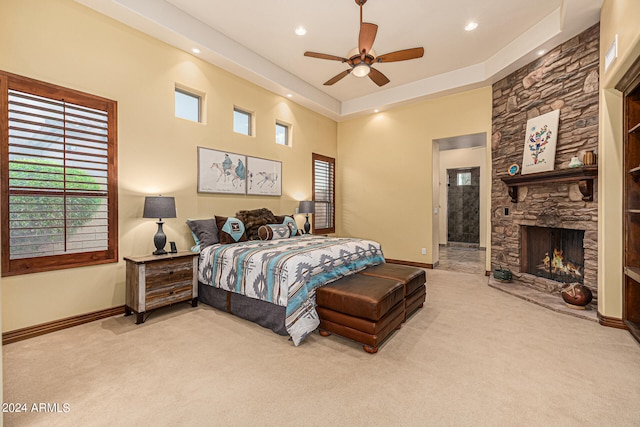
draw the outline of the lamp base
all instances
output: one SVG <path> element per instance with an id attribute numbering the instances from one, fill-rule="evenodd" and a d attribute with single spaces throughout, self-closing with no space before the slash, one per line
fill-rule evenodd
<path id="1" fill-rule="evenodd" d="M 167 253 L 164 249 L 164 247 L 166 244 L 166 236 L 162 227 L 164 222 L 160 221 L 158 223 L 157 221 L 158 229 L 154 237 L 154 244 L 157 250 L 153 252 L 153 255 L 163 255 Z"/>
<path id="2" fill-rule="evenodd" d="M 306 221 L 304 225 L 304 228 L 305 234 L 310 234 L 310 229 L 311 227 L 309 221 L 309 216 L 307 213 L 306 217 Z"/>

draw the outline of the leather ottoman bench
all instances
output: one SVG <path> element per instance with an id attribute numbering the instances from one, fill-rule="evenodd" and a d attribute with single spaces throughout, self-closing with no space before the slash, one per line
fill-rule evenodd
<path id="1" fill-rule="evenodd" d="M 416 267 L 394 264 L 386 263 L 367 268 L 358 273 L 362 275 L 398 280 L 403 283 L 405 292 L 405 306 L 406 318 L 415 311 L 423 307 L 426 300 L 426 274 L 424 270 Z"/>
<path id="2" fill-rule="evenodd" d="M 319 328 L 321 336 L 328 336 L 332 333 L 351 339 L 362 344 L 365 351 L 369 353 L 376 353 L 380 343 L 396 329 L 400 329 L 405 317 L 404 286 L 400 281 L 390 279 L 356 274 L 338 280 L 316 290 L 316 309 L 320 318 Z"/>

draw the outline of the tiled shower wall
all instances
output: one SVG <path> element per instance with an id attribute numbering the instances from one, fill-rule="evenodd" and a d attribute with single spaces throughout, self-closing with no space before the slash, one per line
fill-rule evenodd
<path id="1" fill-rule="evenodd" d="M 479 210 L 480 204 L 479 194 L 480 174 L 480 168 L 466 168 L 462 169 L 448 169 L 447 206 L 448 242 L 457 242 L 479 244 L 480 226 Z M 470 173 L 471 179 L 468 185 L 458 185 L 457 178 L 459 173 Z"/>

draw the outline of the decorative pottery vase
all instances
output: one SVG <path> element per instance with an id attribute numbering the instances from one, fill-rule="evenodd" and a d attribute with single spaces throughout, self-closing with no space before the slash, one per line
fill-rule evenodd
<path id="1" fill-rule="evenodd" d="M 583 157 L 584 166 L 585 165 L 595 165 L 596 163 L 596 155 L 593 151 L 589 150 L 590 151 L 586 151 Z"/>
<path id="2" fill-rule="evenodd" d="M 576 309 L 580 309 L 584 310 L 586 306 L 591 302 L 593 297 L 590 289 L 585 286 L 578 283 L 569 283 L 564 286 L 561 290 L 561 294 L 563 299 L 568 307 Z"/>
<path id="3" fill-rule="evenodd" d="M 583 164 L 577 156 L 573 156 L 575 157 L 572 157 L 570 162 L 569 165 L 570 168 L 574 168 L 583 166 Z"/>

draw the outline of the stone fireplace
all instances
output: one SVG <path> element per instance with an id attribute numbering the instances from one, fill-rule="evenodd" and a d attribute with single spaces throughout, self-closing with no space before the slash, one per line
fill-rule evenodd
<path id="1" fill-rule="evenodd" d="M 598 135 L 599 25 L 595 26 L 553 49 L 544 56 L 497 82 L 493 86 L 492 141 L 492 228 L 491 259 L 492 269 L 500 267 L 511 269 L 514 283 L 547 293 L 556 293 L 567 282 L 579 282 L 590 288 L 594 296 L 592 307 L 597 306 L 597 237 L 598 219 L 597 166 L 573 169 L 568 166 L 572 157 L 576 156 L 581 159 L 586 151 L 597 151 Z M 548 173 L 552 176 L 540 177 L 543 173 L 510 177 L 508 171 L 512 164 L 522 162 L 527 120 L 554 110 L 560 110 L 560 117 L 554 171 Z"/>
<path id="2" fill-rule="evenodd" d="M 597 302 L 597 202 L 584 202 L 576 196 L 571 200 L 570 195 L 579 190 L 571 188 L 576 184 L 552 184 L 532 187 L 526 191 L 519 190 L 519 202 L 510 207 L 511 211 L 509 217 L 509 221 L 504 220 L 493 226 L 494 238 L 499 244 L 492 244 L 492 254 L 492 265 L 510 268 L 516 282 L 543 292 L 557 293 L 566 282 L 578 282 L 590 288 L 594 296 L 594 307 Z M 569 265 L 566 272 L 560 272 Z M 545 264 L 549 265 L 545 273 Z"/>
<path id="3" fill-rule="evenodd" d="M 521 226 L 521 272 L 563 283 L 578 283 L 583 284 L 584 268 L 584 231 L 560 228 L 529 226 Z"/>

